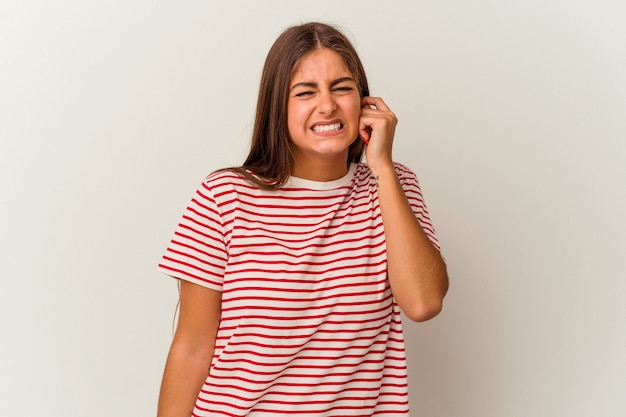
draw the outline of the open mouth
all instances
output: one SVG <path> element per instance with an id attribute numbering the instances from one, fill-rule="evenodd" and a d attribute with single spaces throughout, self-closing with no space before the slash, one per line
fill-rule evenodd
<path id="1" fill-rule="evenodd" d="M 328 132 L 337 131 L 341 130 L 343 126 L 340 122 L 335 122 L 337 123 L 328 124 L 324 124 L 324 125 L 320 124 L 313 126 L 312 129 L 314 131 L 320 133 Z"/>

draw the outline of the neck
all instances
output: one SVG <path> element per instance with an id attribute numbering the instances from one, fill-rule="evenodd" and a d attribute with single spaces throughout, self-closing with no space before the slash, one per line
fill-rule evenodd
<path id="1" fill-rule="evenodd" d="M 320 160 L 314 160 L 308 159 L 305 161 L 294 163 L 294 166 L 292 176 L 313 181 L 324 182 L 333 181 L 343 177 L 348 173 L 349 165 L 347 162 L 347 156 L 341 159 L 330 161 L 328 159 Z"/>

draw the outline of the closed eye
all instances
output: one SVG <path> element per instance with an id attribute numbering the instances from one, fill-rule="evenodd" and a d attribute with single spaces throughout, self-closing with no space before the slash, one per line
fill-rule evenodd
<path id="1" fill-rule="evenodd" d="M 343 87 L 338 87 L 334 89 L 333 90 L 333 91 L 342 92 L 349 92 L 353 91 L 353 88 L 348 86 L 341 86 Z"/>

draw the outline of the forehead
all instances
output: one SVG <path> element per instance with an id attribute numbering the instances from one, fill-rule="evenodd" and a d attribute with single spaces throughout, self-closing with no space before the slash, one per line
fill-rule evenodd
<path id="1" fill-rule="evenodd" d="M 325 79 L 334 79 L 348 76 L 353 77 L 341 55 L 336 52 L 326 48 L 321 48 L 304 55 L 296 65 L 291 78 L 292 83 L 303 81 L 322 81 Z"/>

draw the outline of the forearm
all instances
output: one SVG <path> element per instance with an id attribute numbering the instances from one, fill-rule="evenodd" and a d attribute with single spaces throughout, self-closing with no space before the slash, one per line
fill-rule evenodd
<path id="1" fill-rule="evenodd" d="M 394 297 L 405 314 L 414 321 L 424 321 L 436 316 L 441 310 L 444 297 L 448 288 L 448 279 L 445 264 L 438 250 L 431 242 L 419 223 L 407 200 L 392 163 L 382 167 L 378 167 L 374 173 L 378 178 L 378 197 L 384 225 L 388 264 L 388 275 Z"/>
<path id="2" fill-rule="evenodd" d="M 212 357 L 208 351 L 191 351 L 179 345 L 174 340 L 167 359 L 159 397 L 157 417 L 187 417 L 191 416 L 197 397 L 207 376 Z"/>
<path id="3" fill-rule="evenodd" d="M 159 399 L 157 417 L 190 417 L 197 397 L 208 374 L 215 348 L 217 331 L 221 314 L 221 292 L 182 280 L 180 284 L 180 313 L 176 331 L 167 359 Z"/>

